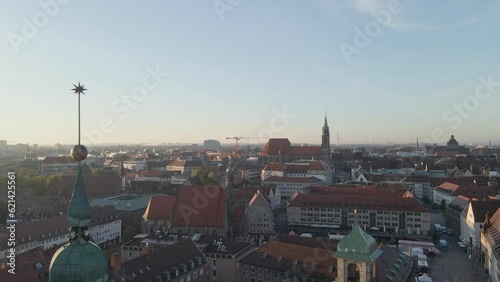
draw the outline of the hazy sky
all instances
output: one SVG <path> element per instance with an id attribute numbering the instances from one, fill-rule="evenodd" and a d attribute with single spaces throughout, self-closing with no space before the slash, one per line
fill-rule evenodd
<path id="1" fill-rule="evenodd" d="M 424 0 L 351 0 L 269 1 L 260 0 L 176 1 L 77 1 L 60 0 L 14 1 L 0 0 L 0 138 L 13 142 L 48 144 L 76 142 L 77 98 L 71 91 L 73 83 L 80 81 L 89 89 L 82 99 L 82 143 L 114 142 L 125 143 L 199 142 L 211 138 L 224 141 L 227 136 L 257 137 L 259 142 L 270 136 L 287 137 L 293 142 L 319 143 L 325 110 L 328 114 L 332 143 L 336 143 L 336 133 L 340 132 L 340 143 L 358 143 L 413 142 L 418 136 L 421 141 L 442 143 L 453 133 L 459 142 L 500 142 L 499 126 L 500 82 L 499 47 L 500 5 L 498 1 L 454 0 L 446 1 Z"/>

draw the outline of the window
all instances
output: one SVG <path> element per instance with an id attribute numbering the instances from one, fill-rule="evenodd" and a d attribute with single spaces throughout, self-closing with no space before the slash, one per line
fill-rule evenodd
<path id="1" fill-rule="evenodd" d="M 216 277 L 217 275 L 216 270 L 213 270 L 213 272 L 212 276 Z"/>
<path id="2" fill-rule="evenodd" d="M 212 265 L 215 266 L 216 266 L 216 261 L 214 258 L 212 261 Z"/>

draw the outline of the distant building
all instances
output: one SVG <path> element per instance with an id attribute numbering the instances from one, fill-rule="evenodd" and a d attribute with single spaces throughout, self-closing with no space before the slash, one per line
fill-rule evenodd
<path id="1" fill-rule="evenodd" d="M 41 162 L 41 172 L 45 174 L 63 173 L 63 172 L 72 170 L 76 171 L 77 165 L 78 167 L 78 162 L 77 162 L 70 157 L 68 156 L 65 156 L 61 157 L 48 157 L 44 158 Z"/>
<path id="2" fill-rule="evenodd" d="M 263 169 L 261 174 L 261 178 L 263 181 L 272 176 L 284 177 L 303 178 L 315 177 L 321 180 L 325 184 L 333 184 L 333 179 L 334 171 L 331 165 L 324 161 L 299 161 L 301 162 L 287 163 L 270 163 L 266 165 Z"/>
<path id="3" fill-rule="evenodd" d="M 432 155 L 442 157 L 456 157 L 456 155 L 463 154 L 467 154 L 470 152 L 468 148 L 465 147 L 465 145 L 460 146 L 458 142 L 455 138 L 453 134 L 451 137 L 446 146 L 437 146 L 435 143 L 434 146 L 427 146 L 426 149 L 426 155 L 428 156 Z"/>
<path id="4" fill-rule="evenodd" d="M 2 149 L 2 150 L 7 148 L 7 141 L 5 140 L 0 140 L 0 149 Z"/>
<path id="5" fill-rule="evenodd" d="M 167 171 L 180 171 L 181 174 L 190 176 L 192 172 L 198 169 L 203 167 L 201 160 L 195 160 L 191 159 L 185 160 L 178 159 L 173 161 L 167 165 Z"/>
<path id="6" fill-rule="evenodd" d="M 207 151 L 211 151 L 219 153 L 220 151 L 220 142 L 217 140 L 210 139 L 208 140 L 204 140 L 204 150 Z"/>
<path id="7" fill-rule="evenodd" d="M 305 178 L 295 177 L 287 177 L 271 176 L 262 182 L 262 185 L 275 187 L 282 197 L 287 197 L 285 198 L 292 197 L 293 193 L 301 191 L 304 188 L 314 185 L 320 185 L 325 183 L 322 180 L 316 177 L 309 177 Z"/>
<path id="8" fill-rule="evenodd" d="M 494 187 L 490 186 L 468 185 L 459 185 L 448 182 L 445 182 L 440 185 L 434 189 L 433 196 L 433 202 L 440 205 L 443 199 L 448 206 L 457 196 L 461 195 L 469 198 L 484 199 L 490 196 L 496 196 L 496 192 Z"/>

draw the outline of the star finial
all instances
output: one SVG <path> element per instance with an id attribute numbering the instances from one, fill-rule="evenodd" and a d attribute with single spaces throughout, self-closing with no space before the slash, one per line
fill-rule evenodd
<path id="1" fill-rule="evenodd" d="M 84 85 L 81 85 L 79 81 L 78 84 L 78 85 L 73 84 L 75 88 L 70 90 L 74 91 L 74 94 L 84 94 L 84 95 L 86 94 L 83 92 L 87 90 Z"/>

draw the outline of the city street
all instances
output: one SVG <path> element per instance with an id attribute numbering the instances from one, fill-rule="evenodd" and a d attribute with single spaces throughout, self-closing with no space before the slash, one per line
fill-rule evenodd
<path id="1" fill-rule="evenodd" d="M 468 258 L 468 256 L 464 249 L 459 247 L 457 243 L 458 237 L 453 235 L 452 236 L 444 235 L 441 237 L 448 242 L 448 251 L 443 251 L 434 258 L 428 258 L 429 265 L 431 269 L 430 275 L 433 281 L 468 282 L 481 282 L 486 281 L 487 277 L 484 270 L 479 263 Z"/>

